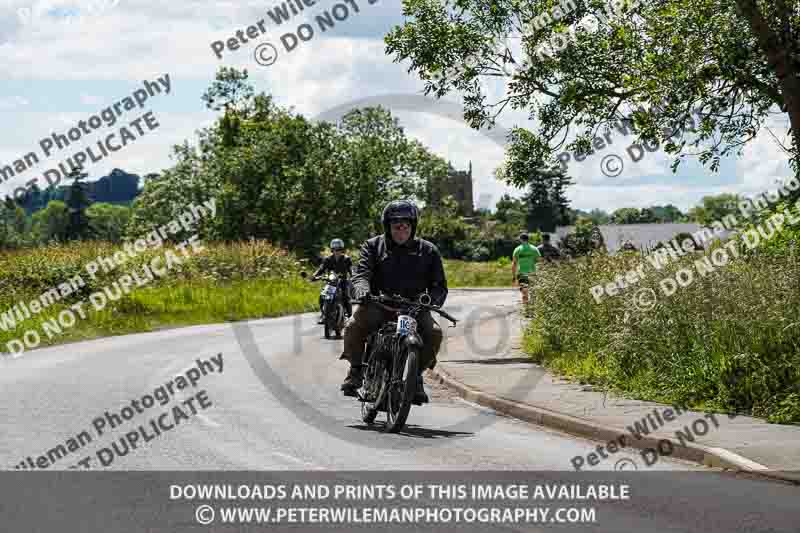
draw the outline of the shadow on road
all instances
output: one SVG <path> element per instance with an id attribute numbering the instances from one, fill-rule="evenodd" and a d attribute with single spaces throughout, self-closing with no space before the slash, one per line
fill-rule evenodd
<path id="1" fill-rule="evenodd" d="M 400 432 L 396 435 L 400 435 L 427 439 L 448 438 L 474 436 L 474 432 L 464 432 L 441 430 L 432 429 L 411 425 L 408 425 Z M 372 425 L 353 425 L 347 426 L 355 429 L 383 433 L 385 426 L 385 422 L 378 422 Z"/>

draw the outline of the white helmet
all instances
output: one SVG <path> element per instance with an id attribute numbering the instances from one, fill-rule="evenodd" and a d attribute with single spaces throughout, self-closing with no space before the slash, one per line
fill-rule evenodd
<path id="1" fill-rule="evenodd" d="M 344 250 L 344 244 L 342 240 L 340 239 L 333 239 L 330 244 L 331 251 L 332 250 Z"/>

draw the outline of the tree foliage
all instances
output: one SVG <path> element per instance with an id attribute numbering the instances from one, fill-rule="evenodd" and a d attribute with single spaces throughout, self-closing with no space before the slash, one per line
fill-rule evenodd
<path id="1" fill-rule="evenodd" d="M 81 180 L 89 175 L 85 173 L 80 169 L 74 169 L 66 177 L 73 180 L 68 190 L 66 205 L 68 212 L 68 220 L 65 232 L 65 236 L 67 240 L 82 240 L 90 237 L 92 232 L 86 212 L 92 202 L 89 196 L 87 184 Z"/>
<path id="2" fill-rule="evenodd" d="M 266 93 L 255 95 L 245 71 L 222 67 L 203 99 L 211 110 L 225 110 L 215 125 L 200 132 L 199 146 L 195 149 L 186 144 L 176 148 L 177 164 L 157 177 L 150 177 L 135 204 L 129 228 L 129 234 L 145 225 L 164 224 L 190 203 L 215 198 L 217 205 L 216 217 L 201 224 L 200 232 L 209 238 L 231 241 L 253 238 L 264 239 L 314 255 L 332 238 L 341 238 L 352 245 L 382 230 L 378 222 L 383 208 L 389 201 L 402 197 L 424 202 L 427 177 L 446 171 L 446 164 L 416 141 L 409 139 L 390 112 L 379 107 L 352 110 L 337 123 L 313 122 L 289 109 L 280 108 Z"/>
<path id="3" fill-rule="evenodd" d="M 612 2 L 617 11 L 605 10 L 608 3 L 597 0 L 570 0 L 575 8 L 554 22 L 550 17 L 556 3 L 550 0 L 404 0 L 405 23 L 386 35 L 387 51 L 426 81 L 426 94 L 444 95 L 453 90 L 464 91 L 465 117 L 475 129 L 494 120 L 507 108 L 524 110 L 539 124 L 537 133 L 513 131 L 511 139 L 535 166 L 556 162 L 554 156 L 563 149 L 587 151 L 597 133 L 619 120 L 630 117 L 640 135 L 639 141 L 660 142 L 669 154 L 682 154 L 673 161 L 673 171 L 686 154 L 680 151 L 687 146 L 699 148 L 700 161 L 717 171 L 722 156 L 741 152 L 741 147 L 755 137 L 772 114 L 788 116 L 792 142 L 784 148 L 796 173 L 800 167 L 800 11 L 796 0 L 624 0 Z M 503 98 L 491 101 L 479 82 L 482 75 L 508 80 Z M 569 35 L 574 35 L 560 51 L 543 53 L 552 41 Z M 686 133 L 695 109 L 703 117 L 696 136 Z M 577 138 L 565 146 L 570 129 L 576 129 Z M 510 34 L 520 38 L 504 39 Z"/>
<path id="4" fill-rule="evenodd" d="M 717 195 L 705 196 L 701 199 L 701 205 L 693 208 L 689 211 L 689 215 L 693 220 L 702 225 L 710 225 L 715 221 L 722 221 L 728 215 L 732 214 L 736 215 L 739 211 L 738 205 L 742 199 L 739 195 L 727 193 Z"/>
<path id="5" fill-rule="evenodd" d="M 573 233 L 568 234 L 560 240 L 559 247 L 561 251 L 568 255 L 573 257 L 603 253 L 607 251 L 604 239 L 599 229 L 590 219 L 584 218 L 580 218 L 577 222 Z"/>

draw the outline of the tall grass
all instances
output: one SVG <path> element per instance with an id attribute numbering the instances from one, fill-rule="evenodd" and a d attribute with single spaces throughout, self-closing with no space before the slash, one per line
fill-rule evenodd
<path id="1" fill-rule="evenodd" d="M 202 251 L 185 256 L 172 247 L 150 248 L 110 272 L 98 271 L 94 280 L 86 271 L 86 265 L 100 257 L 110 257 L 122 248 L 108 243 L 87 242 L 48 246 L 37 249 L 0 253 L 0 313 L 5 313 L 21 300 L 27 304 L 50 289 L 77 275 L 86 283 L 84 287 L 11 328 L 0 326 L 0 352 L 9 352 L 8 341 L 22 338 L 26 331 L 35 330 L 40 334 L 42 346 L 119 334 L 150 331 L 170 327 L 244 320 L 317 310 L 320 285 L 303 280 L 298 274 L 302 271 L 313 272 L 313 268 L 304 260 L 261 240 L 238 243 L 205 243 Z M 126 273 L 139 271 L 153 258 L 163 253 L 170 248 L 183 263 L 170 269 L 164 278 L 157 278 L 143 287 L 135 287 L 127 294 L 98 311 L 90 304 L 89 295 L 110 286 Z M 495 285 L 503 268 L 498 265 L 445 261 L 445 269 L 452 287 Z M 78 319 L 73 327 L 65 327 L 58 319 L 59 313 L 80 302 L 87 315 L 85 319 Z M 52 324 L 50 331 L 61 331 L 50 336 L 43 331 L 43 323 Z"/>
<path id="2" fill-rule="evenodd" d="M 37 329 L 43 346 L 110 335 L 148 331 L 167 327 L 241 320 L 316 310 L 319 287 L 301 279 L 297 272 L 306 268 L 302 260 L 265 242 L 252 241 L 233 244 L 205 244 L 205 249 L 186 256 L 170 246 L 158 249 L 150 248 L 110 272 L 98 271 L 94 280 L 86 271 L 86 265 L 99 257 L 109 257 L 122 248 L 107 243 L 87 242 L 0 254 L 0 313 L 5 312 L 19 301 L 28 302 L 38 298 L 42 293 L 76 275 L 80 275 L 87 286 L 11 328 L 0 328 L 0 350 L 9 351 L 6 342 L 22 337 L 27 330 Z M 98 311 L 90 303 L 87 296 L 110 286 L 126 273 L 138 271 L 155 256 L 164 254 L 168 248 L 183 262 L 169 269 L 163 278 L 156 278 L 143 287 L 137 287 Z M 87 316 L 72 327 L 64 327 L 58 320 L 58 313 L 81 301 Z M 60 327 L 61 333 L 50 336 L 44 333 L 42 326 L 45 321 Z"/>
<path id="3" fill-rule="evenodd" d="M 730 412 L 744 412 L 779 423 L 800 423 L 800 266 L 794 256 L 773 254 L 741 257 L 701 278 L 692 264 L 704 255 L 685 256 L 658 271 L 649 265 L 645 268 L 646 278 L 616 296 L 605 296 L 598 304 L 592 296 L 591 287 L 612 281 L 615 277 L 637 267 L 644 260 L 637 254 L 592 257 L 540 271 L 535 279 L 530 310 L 533 317 L 525 334 L 525 347 L 534 359 L 563 374 L 646 399 Z M 684 267 L 694 272 L 695 281 L 667 297 L 658 282 Z M 650 289 L 658 296 L 653 309 L 633 303 L 636 292 Z"/>
<path id="4" fill-rule="evenodd" d="M 444 266 L 449 288 L 470 287 L 511 287 L 511 270 L 510 263 L 502 260 L 487 262 L 473 262 L 457 260 L 444 260 Z"/>

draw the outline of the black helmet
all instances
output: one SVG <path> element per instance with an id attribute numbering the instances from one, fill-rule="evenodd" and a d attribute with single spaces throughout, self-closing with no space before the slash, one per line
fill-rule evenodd
<path id="1" fill-rule="evenodd" d="M 406 219 L 411 221 L 411 230 L 410 239 L 413 239 L 415 235 L 418 221 L 418 209 L 412 202 L 405 200 L 391 201 L 384 209 L 382 217 L 382 221 L 385 233 L 387 238 L 391 238 L 391 232 L 390 225 L 393 220 Z"/>

